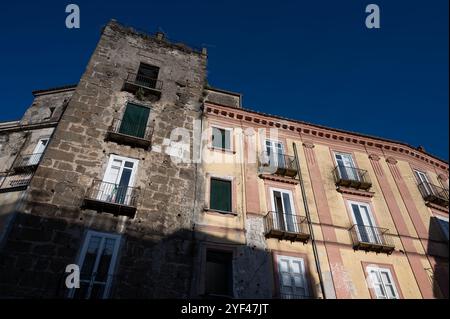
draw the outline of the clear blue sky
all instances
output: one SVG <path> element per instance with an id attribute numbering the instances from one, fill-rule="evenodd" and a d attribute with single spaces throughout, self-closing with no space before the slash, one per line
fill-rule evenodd
<path id="1" fill-rule="evenodd" d="M 269 1 L 162 1 L 68 1 L 25 1 L 3 2 L 0 6 L 1 101 L 0 121 L 19 119 L 32 100 L 31 90 L 76 83 L 82 74 L 99 37 L 101 27 L 112 17 L 125 24 L 153 32 L 159 28 L 171 38 L 194 45 L 207 47 L 209 52 L 208 79 L 212 86 L 244 93 L 244 107 L 319 124 L 402 141 L 414 146 L 423 145 L 428 152 L 448 160 L 449 147 L 448 40 L 448 0 L 389 0 Z M 365 29 L 365 5 L 375 3 L 381 7 L 381 30 Z M 81 11 L 81 29 L 65 29 L 65 6 L 70 3 L 79 4 Z"/>

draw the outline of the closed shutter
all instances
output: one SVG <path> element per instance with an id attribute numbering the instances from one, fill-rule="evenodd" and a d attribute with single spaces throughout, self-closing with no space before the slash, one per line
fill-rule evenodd
<path id="1" fill-rule="evenodd" d="M 141 106 L 129 103 L 126 108 L 122 121 L 119 132 L 123 134 L 129 135 L 141 138 L 144 138 L 148 120 L 150 109 L 146 107 Z"/>
<path id="2" fill-rule="evenodd" d="M 232 211 L 231 204 L 231 182 L 229 181 L 217 179 L 211 179 L 210 188 L 210 208 L 216 210 L 230 212 Z"/>

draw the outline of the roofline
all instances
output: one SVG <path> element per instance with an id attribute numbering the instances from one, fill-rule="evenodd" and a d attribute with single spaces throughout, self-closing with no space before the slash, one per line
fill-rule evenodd
<path id="1" fill-rule="evenodd" d="M 216 92 L 228 94 L 240 97 L 241 99 L 243 94 L 241 93 L 230 91 L 222 89 L 217 88 L 215 87 L 207 86 L 206 89 L 209 90 L 216 91 Z"/>
<path id="2" fill-rule="evenodd" d="M 37 96 L 47 94 L 54 93 L 58 93 L 63 92 L 70 91 L 74 90 L 77 86 L 79 84 L 74 84 L 70 85 L 55 87 L 47 89 L 38 90 L 32 91 L 33 96 Z"/>
<path id="3" fill-rule="evenodd" d="M 448 166 L 449 162 L 438 157 L 425 151 L 423 151 L 404 142 L 389 139 L 375 136 L 367 134 L 354 132 L 325 126 L 324 125 L 314 124 L 307 122 L 299 120 L 287 118 L 278 115 L 274 115 L 257 111 L 243 107 L 238 109 L 235 107 L 220 104 L 206 101 L 205 103 L 209 103 L 218 106 L 236 110 L 240 110 L 262 116 L 275 118 L 281 120 L 288 121 L 300 124 L 333 131 L 341 133 L 353 135 L 377 140 L 395 144 L 402 145 L 424 155 L 432 157 L 434 159 L 439 161 Z"/>

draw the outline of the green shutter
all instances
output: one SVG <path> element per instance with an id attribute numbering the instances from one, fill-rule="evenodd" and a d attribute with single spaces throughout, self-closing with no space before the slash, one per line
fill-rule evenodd
<path id="1" fill-rule="evenodd" d="M 232 211 L 231 204 L 231 182 L 229 181 L 217 179 L 211 179 L 210 188 L 210 208 L 216 210 L 230 212 Z"/>
<path id="2" fill-rule="evenodd" d="M 141 138 L 144 138 L 148 120 L 150 108 L 128 103 L 120 126 L 119 133 L 134 136 Z"/>

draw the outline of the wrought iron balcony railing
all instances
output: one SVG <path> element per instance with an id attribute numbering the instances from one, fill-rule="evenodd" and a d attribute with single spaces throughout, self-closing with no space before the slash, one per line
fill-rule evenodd
<path id="1" fill-rule="evenodd" d="M 449 190 L 439 186 L 437 186 L 427 182 L 423 182 L 419 184 L 418 185 L 419 190 L 423 197 L 425 201 L 433 203 L 441 206 L 448 207 L 449 205 Z"/>
<path id="2" fill-rule="evenodd" d="M 281 293 L 279 296 L 280 299 L 319 299 L 311 295 L 292 294 L 289 294 Z"/>
<path id="3" fill-rule="evenodd" d="M 370 177 L 367 171 L 349 166 L 336 166 L 333 171 L 334 176 L 336 185 L 341 186 L 352 187 L 357 189 L 361 189 L 368 190 L 372 185 L 372 181 L 371 183 Z"/>
<path id="4" fill-rule="evenodd" d="M 34 154 L 23 154 L 18 156 L 15 161 L 13 165 L 13 168 L 15 172 L 24 171 L 31 171 L 35 169 L 39 163 L 42 157 L 43 153 L 36 153 Z"/>
<path id="5" fill-rule="evenodd" d="M 132 93 L 136 93 L 140 89 L 142 89 L 144 94 L 148 94 L 149 93 L 160 97 L 161 91 L 164 83 L 160 80 L 148 77 L 144 75 L 137 73 L 128 73 L 127 77 L 124 83 L 123 90 L 128 91 Z"/>
<path id="6" fill-rule="evenodd" d="M 26 172 L 18 174 L 13 174 L 9 173 L 9 174 L 4 173 L 0 174 L 0 193 L 5 192 L 18 191 L 23 190 L 27 188 L 30 182 L 33 175 L 33 173 L 31 172 Z"/>
<path id="7" fill-rule="evenodd" d="M 266 237 L 272 237 L 282 239 L 286 239 L 294 241 L 299 241 L 306 242 L 309 240 L 310 236 L 306 217 L 297 215 L 280 213 L 271 211 L 265 215 L 264 219 L 265 233 Z"/>
<path id="8" fill-rule="evenodd" d="M 298 172 L 298 168 L 297 163 L 294 156 L 286 155 L 282 153 L 270 153 L 265 151 L 260 154 L 260 164 L 263 172 L 285 176 L 291 177 L 295 177 Z"/>
<path id="9" fill-rule="evenodd" d="M 109 128 L 107 134 L 107 139 L 112 140 L 116 142 L 146 148 L 150 147 L 151 143 L 151 139 L 153 134 L 153 127 L 146 125 L 145 126 L 140 123 L 134 123 L 126 121 L 119 119 L 113 119 L 112 125 Z"/>
<path id="10" fill-rule="evenodd" d="M 349 229 L 351 236 L 353 244 L 353 249 L 359 249 L 368 251 L 383 252 L 389 254 L 391 254 L 395 248 L 392 238 L 388 233 L 388 229 L 370 226 L 363 225 L 359 225 L 355 224 Z"/>
<path id="11" fill-rule="evenodd" d="M 94 180 L 91 186 L 88 190 L 85 196 L 83 206 L 85 208 L 108 212 L 117 215 L 124 215 L 133 217 L 136 211 L 140 192 L 139 188 L 110 183 L 99 180 Z"/>

